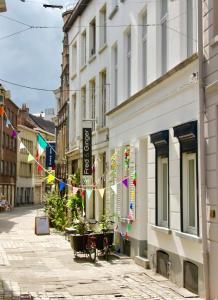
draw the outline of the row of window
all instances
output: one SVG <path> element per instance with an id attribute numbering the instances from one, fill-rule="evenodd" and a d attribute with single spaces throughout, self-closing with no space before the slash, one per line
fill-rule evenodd
<path id="1" fill-rule="evenodd" d="M 25 153 L 28 154 L 29 152 L 32 153 L 33 153 L 33 142 L 30 140 L 26 140 L 28 139 L 21 138 L 22 143 L 24 144 L 26 148 L 20 150 L 21 153 Z M 27 150 L 28 148 L 28 151 Z"/>
<path id="2" fill-rule="evenodd" d="M 0 163 L 0 175 L 5 176 L 10 176 L 15 177 L 16 175 L 16 165 L 15 163 L 1 160 Z"/>
<path id="3" fill-rule="evenodd" d="M 16 152 L 17 143 L 16 139 L 15 139 L 11 136 L 8 134 L 4 132 L 3 131 L 3 135 L 1 135 L 0 134 L 0 146 L 6 149 L 12 150 L 12 151 Z M 4 138 L 2 140 L 1 136 Z"/>
<path id="4" fill-rule="evenodd" d="M 32 177 L 32 164 L 24 162 L 20 162 L 19 175 L 21 177 Z"/>
<path id="5" fill-rule="evenodd" d="M 179 126 L 174 127 L 174 136 L 178 138 L 180 145 L 180 196 L 181 200 L 180 204 L 181 210 L 181 230 L 184 232 L 197 235 L 199 234 L 198 217 L 198 185 L 197 146 L 197 122 L 190 122 Z M 155 177 L 156 185 L 156 226 L 168 227 L 170 226 L 169 217 L 169 184 L 170 186 L 169 177 L 169 133 L 167 129 L 166 131 L 159 132 L 151 135 L 151 142 L 155 145 L 156 157 Z"/>

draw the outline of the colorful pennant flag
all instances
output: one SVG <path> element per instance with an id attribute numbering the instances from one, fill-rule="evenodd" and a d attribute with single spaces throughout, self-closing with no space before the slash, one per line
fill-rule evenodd
<path id="1" fill-rule="evenodd" d="M 43 167 L 40 165 L 37 166 L 37 171 L 40 172 L 44 171 L 43 170 Z"/>
<path id="2" fill-rule="evenodd" d="M 105 191 L 105 188 L 101 188 L 103 189 L 98 189 L 100 195 L 102 199 L 103 199 Z"/>
<path id="3" fill-rule="evenodd" d="M 129 179 L 128 178 L 124 178 L 126 179 L 122 180 L 123 185 L 126 186 L 127 189 L 129 186 Z"/>
<path id="4" fill-rule="evenodd" d="M 133 179 L 133 185 L 136 186 L 136 179 Z"/>
<path id="5" fill-rule="evenodd" d="M 33 156 L 30 154 L 28 156 L 28 162 L 34 161 L 35 160 Z"/>
<path id="6" fill-rule="evenodd" d="M 133 212 L 131 210 L 128 215 L 128 219 L 131 220 L 133 220 Z"/>
<path id="7" fill-rule="evenodd" d="M 66 184 L 64 182 L 60 182 L 59 185 L 60 192 L 61 190 L 62 192 L 65 188 Z"/>
<path id="8" fill-rule="evenodd" d="M 116 195 L 117 193 L 117 184 L 115 184 L 111 186 L 111 188 Z"/>
<path id="9" fill-rule="evenodd" d="M 86 189 L 87 200 L 88 199 L 89 200 L 92 194 L 92 191 L 94 190 L 90 189 Z"/>
<path id="10" fill-rule="evenodd" d="M 132 224 L 130 223 L 128 223 L 126 227 L 126 231 L 129 232 L 131 232 L 132 228 Z"/>
<path id="11" fill-rule="evenodd" d="M 11 138 L 16 138 L 17 136 L 17 132 L 14 130 L 13 129 L 11 136 L 13 137 Z"/>
<path id="12" fill-rule="evenodd" d="M 83 199 L 82 202 L 82 207 L 84 210 L 85 207 Z"/>
<path id="13" fill-rule="evenodd" d="M 133 204 L 134 203 L 130 202 L 130 207 L 131 211 L 133 208 Z"/>
<path id="14" fill-rule="evenodd" d="M 24 144 L 21 142 L 20 141 L 19 149 L 21 150 L 26 148 Z"/>
<path id="15" fill-rule="evenodd" d="M 73 188 L 73 194 L 76 195 L 79 189 L 80 188 L 74 187 Z"/>
<path id="16" fill-rule="evenodd" d="M 5 112 L 4 107 L 2 106 L 0 106 L 0 116 L 3 116 Z"/>
<path id="17" fill-rule="evenodd" d="M 10 120 L 7 119 L 6 122 L 5 126 L 7 127 L 11 126 L 11 124 Z"/>
<path id="18" fill-rule="evenodd" d="M 86 191 L 85 193 L 84 189 L 81 194 L 84 199 L 85 197 Z"/>
<path id="19" fill-rule="evenodd" d="M 47 143 L 43 137 L 39 134 L 37 136 L 37 142 L 38 158 L 40 158 L 40 157 L 45 150 L 48 144 Z"/>
<path id="20" fill-rule="evenodd" d="M 51 183 L 55 180 L 55 176 L 51 174 L 49 174 L 47 178 L 47 182 L 50 183 Z"/>

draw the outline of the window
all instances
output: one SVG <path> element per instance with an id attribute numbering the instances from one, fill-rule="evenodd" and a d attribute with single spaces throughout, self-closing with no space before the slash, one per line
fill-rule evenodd
<path id="1" fill-rule="evenodd" d="M 90 56 L 91 58 L 94 54 L 95 56 L 96 50 L 96 22 L 95 17 L 90 24 Z"/>
<path id="2" fill-rule="evenodd" d="M 110 6 L 109 19 L 112 19 L 116 12 L 117 12 L 118 8 L 118 0 L 111 0 L 110 2 Z"/>
<path id="3" fill-rule="evenodd" d="M 81 66 L 84 66 L 86 63 L 86 31 L 84 31 L 81 36 Z"/>
<path id="4" fill-rule="evenodd" d="M 128 179 L 130 183 L 129 177 L 130 179 L 130 145 L 125 145 L 127 146 L 122 147 L 123 152 L 122 155 L 122 178 L 128 178 Z M 130 201 L 130 193 L 129 184 L 128 187 L 122 185 L 122 202 L 121 211 L 121 215 L 123 218 L 127 218 L 129 213 Z"/>
<path id="5" fill-rule="evenodd" d="M 101 74 L 100 79 L 101 77 L 101 106 L 102 122 L 102 127 L 105 127 L 106 125 L 106 112 L 107 108 L 106 95 L 106 71 L 103 71 Z"/>
<path id="6" fill-rule="evenodd" d="M 155 162 L 156 166 L 155 170 L 155 175 L 156 189 L 155 187 L 156 195 L 156 225 L 163 227 L 169 227 L 169 170 L 169 134 L 168 129 L 151 135 L 151 141 L 155 147 L 155 158 L 156 156 Z"/>
<path id="7" fill-rule="evenodd" d="M 214 36 L 218 35 L 218 2 L 217 0 L 213 0 L 213 8 L 214 14 L 213 12 L 214 18 L 213 17 L 214 32 Z"/>
<path id="8" fill-rule="evenodd" d="M 86 86 L 85 86 L 81 89 L 81 93 L 82 107 L 82 117 L 84 121 L 86 118 Z"/>
<path id="9" fill-rule="evenodd" d="M 193 53 L 193 10 L 194 12 L 193 4 L 193 0 L 187 0 L 187 57 L 191 56 Z"/>
<path id="10" fill-rule="evenodd" d="M 114 102 L 114 106 L 117 106 L 118 100 L 118 52 L 117 43 L 112 49 L 112 54 L 113 68 L 112 72 L 113 72 L 112 76 L 113 80 L 113 90 Z"/>
<path id="11" fill-rule="evenodd" d="M 126 58 L 127 74 L 127 97 L 130 97 L 131 93 L 131 32 L 130 29 L 126 35 Z"/>
<path id="12" fill-rule="evenodd" d="M 73 117 L 72 123 L 73 129 L 72 127 L 73 131 L 72 129 L 73 137 L 73 141 L 75 141 L 76 137 L 76 128 L 77 130 L 76 125 L 76 108 L 77 110 L 76 105 L 76 95 L 75 93 L 72 97 L 72 105 L 73 113 L 72 111 Z"/>
<path id="13" fill-rule="evenodd" d="M 96 106 L 95 108 L 96 104 L 95 87 L 95 80 L 91 80 L 90 83 L 90 97 L 91 111 L 90 109 L 91 113 L 90 118 L 93 120 L 92 125 L 92 130 L 95 131 L 95 125 L 96 111 L 95 113 Z"/>
<path id="14" fill-rule="evenodd" d="M 162 53 L 161 60 L 162 70 L 162 74 L 166 73 L 167 69 L 167 56 L 168 52 L 167 41 L 167 26 L 168 8 L 168 0 L 162 0 L 161 3 L 161 55 Z"/>
<path id="15" fill-rule="evenodd" d="M 72 47 L 72 76 L 76 75 L 77 69 L 77 43 L 75 43 Z"/>
<path id="16" fill-rule="evenodd" d="M 104 46 L 106 44 L 107 40 L 107 27 L 106 20 L 107 22 L 106 15 L 106 6 L 105 6 L 101 9 L 100 14 L 100 48 Z"/>
<path id="17" fill-rule="evenodd" d="M 180 149 L 181 157 L 180 155 L 181 189 L 181 231 L 191 234 L 195 235 L 199 235 L 199 218 L 198 209 L 199 211 L 198 202 L 198 180 L 197 151 L 197 121 L 187 123 L 174 127 L 174 135 L 178 138 L 180 145 Z"/>
<path id="18" fill-rule="evenodd" d="M 143 86 L 146 86 L 147 84 L 147 12 L 143 15 L 142 20 L 142 68 L 143 82 Z"/>

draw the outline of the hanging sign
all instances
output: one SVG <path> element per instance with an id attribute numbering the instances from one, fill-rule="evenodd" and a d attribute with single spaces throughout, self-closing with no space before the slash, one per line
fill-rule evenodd
<path id="1" fill-rule="evenodd" d="M 92 173 L 92 129 L 90 128 L 83 128 L 83 175 L 91 175 Z"/>
<path id="2" fill-rule="evenodd" d="M 53 143 L 48 143 L 48 146 L 46 148 L 46 168 L 52 167 L 50 168 L 55 169 L 55 153 L 56 143 L 52 142 Z"/>

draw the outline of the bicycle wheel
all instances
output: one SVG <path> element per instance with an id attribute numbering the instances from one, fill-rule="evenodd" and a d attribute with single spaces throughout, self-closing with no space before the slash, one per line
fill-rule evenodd
<path id="1" fill-rule="evenodd" d="M 103 240 L 104 246 L 103 250 L 105 259 L 108 261 L 110 249 L 109 248 L 108 238 L 106 237 L 104 237 L 104 242 Z"/>
<path id="2" fill-rule="evenodd" d="M 96 249 L 94 248 L 90 248 L 88 251 L 90 260 L 91 262 L 95 262 L 96 260 Z"/>

